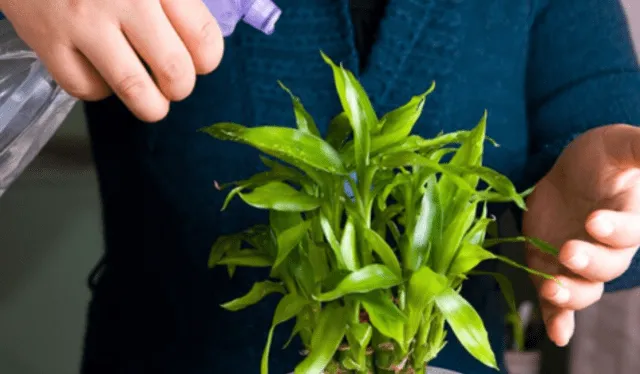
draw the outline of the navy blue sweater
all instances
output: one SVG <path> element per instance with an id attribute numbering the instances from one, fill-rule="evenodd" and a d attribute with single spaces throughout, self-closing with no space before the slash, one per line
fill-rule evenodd
<path id="1" fill-rule="evenodd" d="M 417 130 L 423 137 L 474 126 L 486 108 L 489 112 L 488 134 L 503 146 L 487 150 L 486 163 L 517 181 L 520 186 L 529 186 L 547 172 L 565 145 L 584 130 L 609 123 L 640 123 L 640 75 L 621 5 L 615 0 L 391 0 L 379 28 L 377 40 L 365 64 L 360 64 L 347 0 L 279 0 L 284 12 L 274 35 L 267 37 L 243 25 L 227 40 L 225 56 L 219 70 L 198 80 L 193 96 L 173 106 L 168 118 L 156 125 L 141 124 L 114 98 L 86 105 L 104 209 L 106 251 L 103 269 L 93 280 L 83 367 L 83 373 L 174 373 L 178 374 L 257 373 L 262 349 L 274 306 L 274 299 L 235 314 L 224 311 L 218 305 L 244 293 L 265 274 L 244 270 L 229 281 L 226 271 L 207 269 L 208 250 L 218 235 L 238 231 L 265 218 L 262 213 L 238 203 L 225 212 L 219 212 L 225 195 L 212 188 L 213 181 L 239 180 L 258 170 L 257 153 L 247 147 L 213 140 L 196 129 L 218 121 L 233 121 L 250 125 L 270 123 L 294 126 L 289 97 L 275 84 L 279 78 L 298 95 L 323 129 L 340 110 L 329 69 L 319 56 L 319 49 L 357 73 L 380 113 L 400 105 L 436 80 L 438 88 L 428 101 Z M 483 317 L 498 357 L 502 351 L 502 314 L 497 287 L 486 279 L 470 279 L 462 291 Z M 449 343 L 434 364 L 472 374 L 491 373 L 464 351 L 451 333 Z M 272 373 L 289 373 L 299 358 L 294 348 L 272 351 Z M 636 260 L 627 274 L 607 286 L 609 290 L 632 287 L 639 283 L 640 264 Z M 282 327 L 273 346 L 281 344 L 290 331 Z"/>

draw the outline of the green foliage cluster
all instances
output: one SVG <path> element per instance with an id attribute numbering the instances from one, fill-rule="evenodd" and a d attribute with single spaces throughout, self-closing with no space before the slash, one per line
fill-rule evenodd
<path id="1" fill-rule="evenodd" d="M 328 373 L 414 373 L 422 371 L 446 344 L 445 322 L 471 355 L 487 366 L 497 367 L 483 322 L 476 311 L 460 294 L 461 284 L 479 263 L 486 260 L 500 260 L 536 273 L 486 249 L 503 241 L 529 241 L 542 250 L 555 254 L 556 250 L 544 242 L 527 238 L 488 238 L 496 221 L 487 212 L 487 202 L 511 202 L 526 210 L 524 197 L 530 190 L 520 194 L 508 178 L 482 164 L 486 135 L 486 113 L 473 130 L 442 134 L 428 140 L 411 133 L 434 86 L 423 94 L 412 98 L 404 105 L 378 118 L 365 91 L 351 72 L 322 55 L 333 71 L 336 90 L 345 111 L 333 119 L 324 138 L 299 99 L 281 84 L 292 98 L 297 128 L 271 126 L 247 127 L 232 123 L 218 123 L 201 130 L 218 139 L 246 144 L 261 151 L 265 171 L 233 184 L 224 206 L 236 196 L 250 206 L 269 211 L 269 225 L 258 225 L 239 233 L 219 238 L 212 247 L 209 266 L 227 266 L 231 277 L 237 267 L 270 267 L 270 278 L 255 284 L 247 294 L 223 305 L 228 310 L 235 311 L 251 306 L 269 294 L 281 294 L 263 355 L 261 373 L 266 374 L 274 329 L 283 322 L 296 319 L 291 338 L 298 336 L 307 350 L 295 370 L 295 374 Z M 513 292 L 508 280 L 498 274 L 489 274 L 496 277 L 509 304 L 512 317 L 516 315 Z M 350 186 L 352 196 L 345 189 L 345 182 Z"/>

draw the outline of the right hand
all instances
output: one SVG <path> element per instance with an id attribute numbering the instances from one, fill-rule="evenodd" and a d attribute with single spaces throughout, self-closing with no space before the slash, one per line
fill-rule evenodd
<path id="1" fill-rule="evenodd" d="M 197 74 L 209 74 L 219 65 L 223 52 L 223 38 L 217 22 L 201 0 L 0 0 L 0 7 L 19 35 L 37 54 L 57 82 L 71 95 L 86 101 L 95 101 L 103 99 L 114 93 L 119 97 L 135 116 L 146 122 L 155 122 L 164 118 L 168 112 L 170 102 L 183 100 L 193 91 Z M 149 67 L 150 75 L 144 65 Z"/>

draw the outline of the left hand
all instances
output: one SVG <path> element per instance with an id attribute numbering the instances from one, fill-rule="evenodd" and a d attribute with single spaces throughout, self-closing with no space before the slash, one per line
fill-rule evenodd
<path id="1" fill-rule="evenodd" d="M 523 230 L 525 235 L 547 241 L 561 250 L 557 258 L 544 254 L 533 248 L 528 249 L 527 258 L 530 267 L 557 276 L 563 287 L 551 280 L 533 279 L 540 298 L 543 316 L 550 339 L 559 346 L 567 345 L 575 328 L 575 311 L 588 307 L 598 301 L 603 293 L 604 283 L 623 275 L 640 245 L 640 128 L 626 125 L 612 125 L 594 129 L 575 139 L 564 151 L 552 169 L 538 184 L 534 192 L 528 199 L 529 210 L 523 216 Z"/>

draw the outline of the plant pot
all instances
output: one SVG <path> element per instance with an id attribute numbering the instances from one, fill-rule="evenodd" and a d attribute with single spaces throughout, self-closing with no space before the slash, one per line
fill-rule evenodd
<path id="1" fill-rule="evenodd" d="M 435 367 L 428 367 L 426 371 L 426 374 L 463 374 L 458 372 L 457 372 L 446 369 L 439 368 Z"/>
<path id="2" fill-rule="evenodd" d="M 514 374 L 539 374 L 541 369 L 541 360 L 542 362 L 541 352 L 537 351 L 528 351 L 524 352 L 514 351 L 508 351 L 505 355 L 505 362 L 509 373 Z"/>

